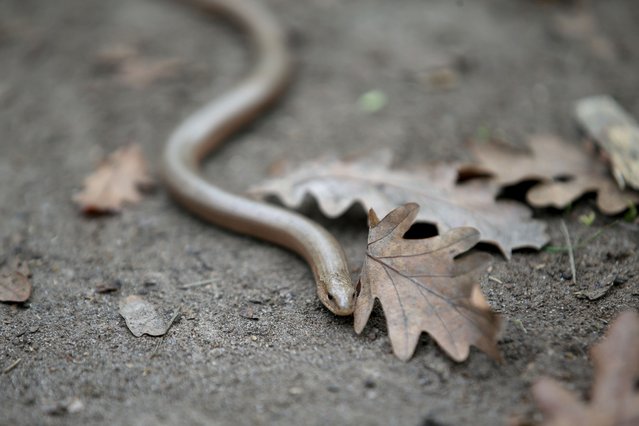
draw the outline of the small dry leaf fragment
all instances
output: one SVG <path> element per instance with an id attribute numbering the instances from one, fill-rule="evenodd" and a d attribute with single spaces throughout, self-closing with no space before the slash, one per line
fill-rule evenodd
<path id="1" fill-rule="evenodd" d="M 16 257 L 9 261 L 7 265 L 0 270 L 0 302 L 9 302 L 18 303 L 25 302 L 30 297 L 32 290 L 32 286 L 29 279 L 31 274 L 28 267 L 27 263 Z"/>
<path id="2" fill-rule="evenodd" d="M 579 291 L 575 293 L 575 297 L 586 299 L 593 301 L 601 298 L 605 296 L 613 286 L 619 283 L 617 280 L 617 274 L 609 274 L 602 279 L 598 280 L 591 284 L 587 290 L 583 291 Z"/>
<path id="3" fill-rule="evenodd" d="M 72 198 L 81 208 L 85 214 L 99 214 L 116 212 L 120 210 L 124 203 L 135 203 L 141 199 L 141 190 L 150 188 L 153 182 L 149 175 L 140 145 L 130 145 L 117 150 L 101 163 L 97 170 L 85 179 L 83 190 Z"/>
<path id="4" fill-rule="evenodd" d="M 575 115 L 580 125 L 585 129 L 589 136 L 597 142 L 606 152 L 610 158 L 614 176 L 622 190 L 627 185 L 639 190 L 639 124 L 616 102 L 610 96 L 594 96 L 578 100 L 575 109 Z"/>
<path id="5" fill-rule="evenodd" d="M 139 337 L 145 334 L 152 336 L 161 336 L 165 334 L 171 326 L 177 316 L 179 310 L 174 313 L 171 319 L 167 320 L 164 315 L 160 314 L 153 305 L 139 296 L 135 295 L 131 295 L 121 300 L 119 304 L 119 313 L 125 320 L 128 328 L 134 336 Z"/>
<path id="6" fill-rule="evenodd" d="M 240 317 L 251 320 L 255 321 L 259 321 L 259 317 L 254 306 L 250 305 L 246 305 L 240 309 L 239 313 Z"/>
<path id="7" fill-rule="evenodd" d="M 473 228 L 465 227 L 452 229 L 436 237 L 425 239 L 406 239 L 402 238 L 417 216 L 419 208 L 416 204 L 407 204 L 394 210 L 380 221 L 372 209 L 369 214 L 369 233 L 367 250 L 360 282 L 360 290 L 354 314 L 354 326 L 357 333 L 362 332 L 372 311 L 375 299 L 379 299 L 385 314 L 389 334 L 394 353 L 399 359 L 408 360 L 414 354 L 421 332 L 427 332 L 452 359 L 459 362 L 468 358 L 470 345 L 474 345 L 497 360 L 501 358 L 495 341 L 499 328 L 499 317 L 492 312 L 479 287 L 478 276 L 486 270 L 490 262 L 490 255 L 483 253 L 469 253 L 458 259 L 454 258 L 464 253 L 479 241 L 479 233 Z"/>
<path id="8" fill-rule="evenodd" d="M 458 168 L 452 164 L 432 164 L 410 172 L 389 169 L 392 159 L 390 151 L 382 150 L 352 161 L 322 159 L 304 164 L 283 176 L 267 180 L 251 190 L 253 194 L 264 197 L 274 195 L 289 207 L 298 208 L 309 194 L 316 199 L 321 210 L 327 217 L 338 217 L 354 204 L 359 204 L 367 210 L 372 209 L 384 216 L 394 209 L 408 202 L 414 202 L 422 206 L 416 221 L 435 224 L 440 233 L 456 227 L 472 226 L 481 232 L 481 241 L 497 246 L 508 259 L 515 248 L 539 248 L 548 242 L 545 223 L 531 219 L 531 212 L 527 207 L 515 202 L 496 202 L 495 198 L 499 190 L 498 186 L 488 182 L 473 182 L 461 185 L 456 184 Z"/>
<path id="9" fill-rule="evenodd" d="M 122 287 L 122 283 L 120 280 L 116 279 L 117 280 L 110 280 L 101 282 L 96 285 L 95 290 L 98 293 L 108 293 L 117 291 Z"/>
<path id="10" fill-rule="evenodd" d="M 636 389 L 636 384 L 639 377 L 639 315 L 633 311 L 625 311 L 615 320 L 606 334 L 606 338 L 592 348 L 591 356 L 594 366 L 594 379 L 589 404 L 584 403 L 554 380 L 542 377 L 533 387 L 533 395 L 538 406 L 544 415 L 546 426 L 565 426 L 569 425 L 598 426 L 635 425 L 639 424 L 639 393 Z"/>
<path id="11" fill-rule="evenodd" d="M 609 174 L 604 164 L 578 147 L 564 142 L 554 136 L 534 136 L 529 143 L 529 151 L 520 150 L 501 142 L 475 143 L 470 147 L 478 163 L 460 168 L 462 174 L 491 174 L 499 185 L 506 186 L 530 180 L 541 182 L 527 191 L 527 202 L 536 207 L 550 207 L 563 208 L 587 192 L 597 192 L 597 206 L 603 213 L 611 215 L 619 213 L 627 209 L 631 203 L 639 203 L 639 194 L 631 191 L 621 191 Z"/>

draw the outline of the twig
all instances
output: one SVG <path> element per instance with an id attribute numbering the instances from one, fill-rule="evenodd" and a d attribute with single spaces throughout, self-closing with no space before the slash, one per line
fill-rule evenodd
<path id="1" fill-rule="evenodd" d="M 490 276 L 489 274 L 488 279 L 495 282 L 499 284 L 504 284 L 502 283 L 504 282 L 499 279 L 491 275 Z"/>
<path id="2" fill-rule="evenodd" d="M 13 370 L 13 369 L 19 365 L 22 360 L 23 359 L 19 358 L 3 370 L 2 374 L 6 374 Z"/>
<path id="3" fill-rule="evenodd" d="M 182 308 L 178 307 L 173 314 L 167 326 L 167 333 L 168 331 L 168 330 L 179 315 L 181 311 L 181 309 Z"/>
<path id="4" fill-rule="evenodd" d="M 163 341 L 165 336 L 161 336 L 161 337 L 155 346 L 153 350 L 149 356 L 149 359 L 151 359 L 155 357 L 156 356 L 160 346 Z"/>
<path id="5" fill-rule="evenodd" d="M 207 279 L 209 280 L 205 280 L 186 284 L 177 288 L 181 289 L 185 289 L 202 286 L 213 283 L 216 279 Z"/>
<path id="6" fill-rule="evenodd" d="M 583 241 L 577 241 L 577 243 L 574 247 L 575 249 L 579 249 L 584 247 L 601 236 L 608 228 L 617 225 L 627 225 L 623 222 L 618 221 L 620 220 L 616 220 L 608 224 L 597 230 L 594 234 L 587 238 Z M 560 253 L 568 251 L 568 247 L 556 246 L 546 246 L 543 250 L 549 253 Z"/>
<path id="7" fill-rule="evenodd" d="M 576 279 L 576 270 L 574 257 L 573 248 L 571 240 L 565 221 L 562 218 L 560 222 L 561 226 L 561 230 L 563 234 L 566 241 L 566 246 L 567 246 L 570 264 L 572 276 L 572 280 L 573 284 L 577 284 Z"/>

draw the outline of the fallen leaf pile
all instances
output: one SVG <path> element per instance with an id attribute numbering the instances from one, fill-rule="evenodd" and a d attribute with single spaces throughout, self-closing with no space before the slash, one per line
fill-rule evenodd
<path id="1" fill-rule="evenodd" d="M 29 278 L 31 274 L 27 263 L 22 261 L 18 258 L 14 258 L 0 270 L 0 302 L 11 302 L 18 303 L 25 302 L 31 296 L 32 286 Z"/>
<path id="2" fill-rule="evenodd" d="M 639 203 L 639 193 L 620 190 L 610 175 L 605 164 L 575 145 L 564 142 L 553 136 L 537 136 L 530 139 L 529 151 L 519 150 L 511 146 L 498 142 L 475 143 L 470 147 L 477 161 L 475 165 L 461 167 L 461 174 L 490 174 L 496 183 L 502 186 L 507 186 L 526 181 L 539 181 L 526 194 L 528 203 L 536 207 L 550 207 L 563 208 L 588 192 L 597 192 L 597 207 L 605 214 L 617 214 L 627 209 L 631 203 Z"/>
<path id="3" fill-rule="evenodd" d="M 639 424 L 639 393 L 635 387 L 639 376 L 639 316 L 634 310 L 623 313 L 617 318 L 608 331 L 604 340 L 592 348 L 591 355 L 594 366 L 594 380 L 589 404 L 582 402 L 572 393 L 566 390 L 553 380 L 546 378 L 540 380 L 533 386 L 533 395 L 546 420 L 544 424 L 550 426 L 578 425 L 583 426 L 596 426 L 635 425 Z"/>
<path id="4" fill-rule="evenodd" d="M 354 204 L 359 204 L 366 210 L 373 209 L 381 215 L 385 215 L 405 203 L 414 202 L 422 206 L 416 221 L 435 224 L 441 233 L 457 227 L 468 226 L 476 228 L 481 233 L 481 241 L 496 245 L 506 257 L 510 258 L 513 249 L 526 247 L 540 249 L 548 240 L 543 222 L 532 219 L 530 210 L 525 206 L 515 202 L 494 200 L 500 187 L 491 183 L 476 181 L 461 185 L 457 184 L 457 167 L 451 164 L 432 164 L 411 172 L 388 169 L 392 158 L 389 151 L 381 151 L 370 156 L 353 161 L 321 160 L 306 163 L 282 177 L 267 180 L 250 191 L 254 194 L 263 197 L 275 195 L 289 207 L 296 208 L 300 206 L 307 195 L 313 196 L 317 201 L 322 212 L 329 217 L 338 217 Z"/>
<path id="5" fill-rule="evenodd" d="M 359 285 L 361 286 L 354 315 L 356 333 L 361 333 L 369 319 L 375 299 L 379 299 L 383 308 L 394 353 L 399 359 L 408 360 L 413 354 L 422 331 L 427 332 L 453 360 L 462 361 L 468 357 L 470 344 L 476 346 L 496 359 L 501 358 L 495 340 L 499 327 L 499 319 L 490 309 L 479 288 L 478 276 L 485 271 L 490 261 L 490 255 L 483 253 L 470 253 L 458 259 L 454 258 L 470 249 L 479 241 L 479 233 L 475 229 L 466 227 L 449 230 L 438 236 L 426 239 L 404 239 L 403 235 L 408 231 L 418 214 L 419 207 L 415 204 L 408 204 L 393 211 L 380 221 L 372 209 L 369 214 L 369 232 L 366 256 Z"/>
<path id="6" fill-rule="evenodd" d="M 119 149 L 112 153 L 107 159 L 102 162 L 96 171 L 85 179 L 83 191 L 75 195 L 73 199 L 86 214 L 93 214 L 110 213 L 119 211 L 124 203 L 135 203 L 141 199 L 141 190 L 150 188 L 153 183 L 148 173 L 146 164 L 141 149 L 138 145 L 131 145 Z"/>

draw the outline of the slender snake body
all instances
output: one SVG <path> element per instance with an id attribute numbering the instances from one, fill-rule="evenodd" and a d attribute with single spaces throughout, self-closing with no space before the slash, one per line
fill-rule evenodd
<path id="1" fill-rule="evenodd" d="M 233 231 L 263 239 L 285 247 L 298 254 L 306 260 L 313 272 L 320 300 L 329 310 L 338 315 L 351 315 L 354 309 L 355 293 L 342 248 L 332 235 L 316 223 L 296 213 L 228 192 L 208 182 L 201 174 L 199 165 L 207 154 L 272 103 L 284 89 L 290 74 L 290 62 L 283 33 L 275 20 L 267 10 L 251 0 L 187 0 L 207 12 L 221 13 L 230 18 L 248 34 L 256 54 L 256 62 L 250 74 L 230 91 L 209 103 L 183 121 L 171 135 L 164 151 L 162 162 L 163 176 L 169 191 L 177 201 L 193 213 L 206 220 Z"/>

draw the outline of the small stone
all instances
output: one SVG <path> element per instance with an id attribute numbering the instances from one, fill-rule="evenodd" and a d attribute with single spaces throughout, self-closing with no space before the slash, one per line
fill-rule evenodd
<path id="1" fill-rule="evenodd" d="M 617 275 L 614 277 L 613 284 L 614 285 L 620 285 L 626 283 L 628 280 L 628 278 L 622 275 Z"/>
<path id="2" fill-rule="evenodd" d="M 567 280 L 572 280 L 572 273 L 568 271 L 562 271 L 560 275 L 561 279 L 564 280 L 569 281 Z"/>
<path id="3" fill-rule="evenodd" d="M 289 389 L 289 394 L 294 395 L 299 395 L 303 393 L 304 392 L 303 388 L 299 387 L 293 387 Z"/>
<path id="4" fill-rule="evenodd" d="M 159 285 L 164 285 L 166 280 L 163 273 L 158 272 L 149 272 L 143 275 L 143 285 L 146 287 L 151 287 Z"/>
<path id="5" fill-rule="evenodd" d="M 76 398 L 74 398 L 67 406 L 67 411 L 72 414 L 83 410 L 84 409 L 84 405 L 80 399 Z"/>
<path id="6" fill-rule="evenodd" d="M 377 328 L 373 327 L 369 332 L 367 335 L 367 338 L 371 341 L 373 341 L 377 339 L 379 330 Z"/>
<path id="7" fill-rule="evenodd" d="M 122 281 L 118 279 L 114 279 L 116 280 L 113 280 L 102 282 L 97 285 L 96 284 L 95 291 L 98 293 L 106 293 L 118 291 L 122 286 Z"/>
<path id="8" fill-rule="evenodd" d="M 213 348 L 210 353 L 212 357 L 217 358 L 219 358 L 223 356 L 225 352 L 225 349 L 223 348 Z"/>
<path id="9" fill-rule="evenodd" d="M 376 387 L 376 384 L 374 380 L 369 378 L 364 381 L 364 384 L 365 388 L 370 389 L 372 389 Z"/>

